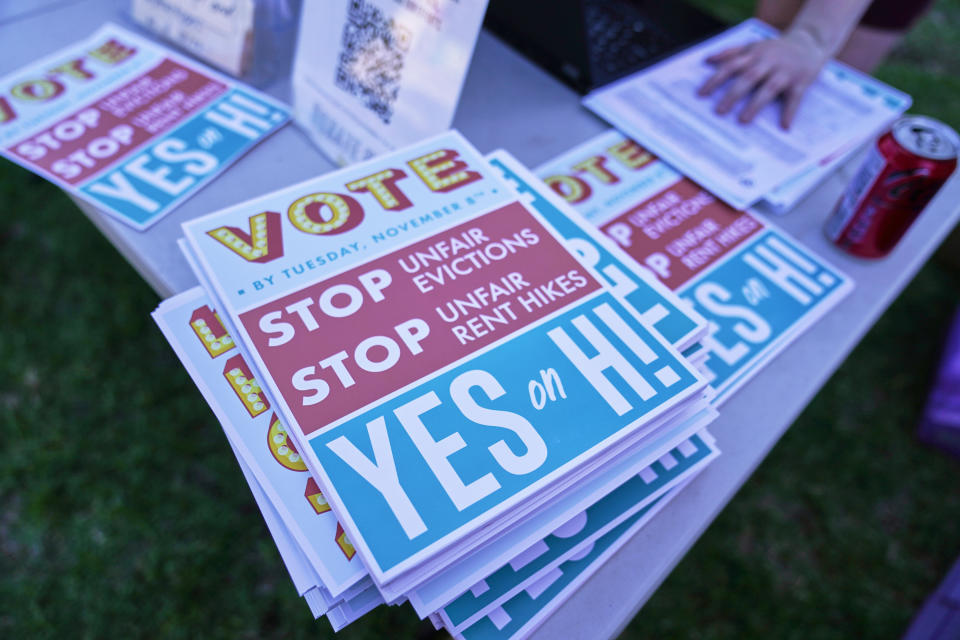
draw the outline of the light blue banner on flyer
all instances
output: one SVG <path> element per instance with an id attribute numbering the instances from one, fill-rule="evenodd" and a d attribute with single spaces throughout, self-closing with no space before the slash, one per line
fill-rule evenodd
<path id="1" fill-rule="evenodd" d="M 631 425 L 643 424 L 654 411 L 665 408 L 699 383 L 692 370 L 641 326 L 629 327 L 611 294 L 605 292 L 498 347 L 437 376 L 337 426 L 314 435 L 310 443 L 322 467 L 382 570 L 390 570 L 552 475 L 558 475 Z M 527 390 L 546 370 L 552 370 L 567 395 L 537 406 Z M 594 368 L 578 355 L 590 353 L 619 362 L 615 371 Z M 582 416 L 595 416 L 595 424 L 585 430 Z"/>
<path id="2" fill-rule="evenodd" d="M 709 353 L 704 365 L 716 376 L 710 384 L 718 391 L 714 402 L 720 403 L 745 379 L 742 374 L 753 367 L 777 342 L 784 342 L 786 335 L 811 323 L 831 305 L 826 303 L 844 295 L 852 285 L 848 279 L 785 235 L 774 230 L 768 229 L 758 234 L 717 266 L 704 272 L 677 291 L 684 297 L 692 301 L 697 309 L 711 321 L 711 335 L 703 341 Z"/>
<path id="3" fill-rule="evenodd" d="M 485 617 L 463 630 L 459 635 L 465 640 L 507 640 L 515 637 L 522 631 L 529 631 L 527 626 L 573 583 L 585 573 L 595 568 L 595 563 L 602 561 L 606 552 L 630 533 L 633 527 L 644 520 L 645 516 L 655 510 L 659 503 L 670 499 L 670 493 L 630 517 L 602 536 L 581 554 L 561 564 L 555 574 L 550 576 L 553 580 L 545 585 L 537 585 L 538 588 L 522 591 Z"/>
<path id="4" fill-rule="evenodd" d="M 133 227 L 145 228 L 214 177 L 229 164 L 285 122 L 290 114 L 276 102 L 267 102 L 239 86 L 209 105 L 184 123 L 125 160 L 109 172 L 100 175 L 79 187 L 88 200 L 125 218 Z"/>

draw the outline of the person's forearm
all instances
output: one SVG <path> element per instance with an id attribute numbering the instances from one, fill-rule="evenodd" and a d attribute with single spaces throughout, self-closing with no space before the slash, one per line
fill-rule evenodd
<path id="1" fill-rule="evenodd" d="M 826 57 L 833 57 L 842 47 L 870 4 L 870 0 L 807 0 L 797 14 L 790 26 L 785 32 L 785 36 L 802 37 L 810 39 Z"/>

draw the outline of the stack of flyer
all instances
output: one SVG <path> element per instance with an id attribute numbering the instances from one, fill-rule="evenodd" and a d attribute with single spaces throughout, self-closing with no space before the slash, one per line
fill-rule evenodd
<path id="1" fill-rule="evenodd" d="M 808 90 L 789 130 L 780 125 L 781 104 L 776 100 L 764 108 L 750 124 L 738 122 L 739 106 L 722 117 L 713 111 L 727 88 L 723 87 L 709 98 L 697 96 L 697 90 L 717 71 L 706 59 L 729 48 L 749 46 L 777 35 L 777 31 L 759 20 L 750 19 L 670 58 L 592 92 L 583 99 L 586 106 L 733 207 L 761 206 L 765 211 L 781 214 L 791 209 L 841 163 L 901 115 L 911 104 L 910 96 L 841 63 L 830 60 Z"/>
<path id="2" fill-rule="evenodd" d="M 526 636 L 719 453 L 706 427 L 717 415 L 708 381 L 708 320 L 503 151 L 484 158 L 457 133 L 450 133 L 188 222 L 181 245 L 203 285 L 163 302 L 153 316 L 217 415 L 298 590 L 313 611 L 339 629 L 380 604 L 410 603 L 417 613 L 458 638 L 513 638 Z M 779 265 L 782 255 L 758 250 L 758 260 Z M 629 164 L 640 149 L 626 145 L 619 156 Z"/>

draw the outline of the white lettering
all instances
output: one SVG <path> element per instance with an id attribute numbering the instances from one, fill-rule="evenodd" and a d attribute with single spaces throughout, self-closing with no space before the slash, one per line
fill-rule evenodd
<path id="1" fill-rule="evenodd" d="M 343 435 L 328 443 L 327 447 L 331 450 L 383 495 L 389 507 L 399 522 L 408 538 L 413 539 L 426 531 L 427 527 L 408 496 L 400 485 L 384 419 L 382 416 L 366 424 L 376 463 L 370 461 L 358 448 Z"/>
<path id="2" fill-rule="evenodd" d="M 395 409 L 394 413 L 458 510 L 461 511 L 500 488 L 500 484 L 491 473 L 487 473 L 469 484 L 465 484 L 449 462 L 448 457 L 467 446 L 459 432 L 454 432 L 438 441 L 433 438 L 420 418 L 425 413 L 441 404 L 436 394 L 431 391 Z"/>
<path id="3" fill-rule="evenodd" d="M 483 391 L 490 400 L 495 400 L 506 393 L 501 384 L 490 373 L 480 370 L 472 370 L 459 375 L 451 382 L 450 391 L 453 401 L 465 417 L 478 424 L 508 429 L 518 436 L 526 449 L 522 455 L 515 454 L 503 439 L 488 447 L 490 452 L 503 469 L 515 475 L 523 475 L 533 472 L 543 464 L 547 457 L 547 446 L 532 424 L 520 415 L 512 412 L 487 408 L 479 405 L 470 393 L 471 388 L 476 387 Z"/>

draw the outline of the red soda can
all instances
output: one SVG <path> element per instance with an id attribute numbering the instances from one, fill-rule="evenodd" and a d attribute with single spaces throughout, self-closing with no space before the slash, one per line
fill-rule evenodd
<path id="1" fill-rule="evenodd" d="M 826 235 L 837 245 L 853 255 L 868 258 L 882 257 L 889 253 L 957 166 L 958 136 L 950 127 L 934 119 L 922 116 L 907 116 L 898 120 L 869 150 L 866 158 L 827 221 L 825 228 Z"/>

